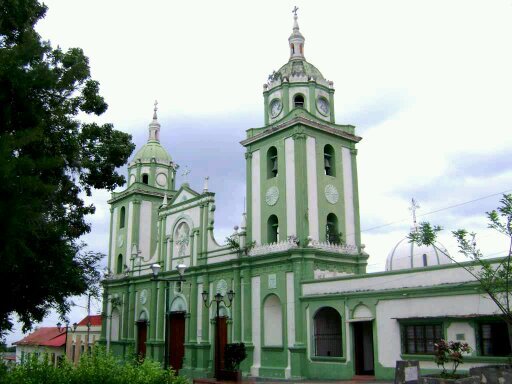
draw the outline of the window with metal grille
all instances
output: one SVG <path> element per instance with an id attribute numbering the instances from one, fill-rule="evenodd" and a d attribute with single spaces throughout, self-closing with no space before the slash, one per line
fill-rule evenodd
<path id="1" fill-rule="evenodd" d="M 443 338 L 442 328 L 441 324 L 417 324 L 413 325 L 404 325 L 404 335 L 405 339 L 404 346 L 405 353 L 410 354 L 432 354 L 435 352 L 435 348 L 434 344 L 438 341 Z"/>
<path id="2" fill-rule="evenodd" d="M 510 355 L 511 351 L 510 345 L 508 341 L 508 334 L 506 322 L 493 322 L 491 323 L 484 323 L 480 324 L 480 354 L 486 356 L 506 356 Z"/>
<path id="3" fill-rule="evenodd" d="M 317 312 L 314 318 L 314 330 L 315 352 L 315 356 L 340 357 L 342 356 L 342 344 L 341 321 L 341 316 L 334 308 L 328 307 L 324 307 Z"/>

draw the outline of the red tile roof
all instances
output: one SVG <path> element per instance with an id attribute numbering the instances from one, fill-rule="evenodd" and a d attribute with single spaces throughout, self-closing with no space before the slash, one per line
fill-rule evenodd
<path id="1" fill-rule="evenodd" d="M 89 315 L 91 316 L 87 316 L 78 323 L 78 326 L 87 326 L 88 320 L 90 320 L 91 327 L 92 326 L 101 326 L 102 324 L 102 320 L 101 315 Z"/>
<path id="2" fill-rule="evenodd" d="M 37 329 L 22 339 L 12 344 L 19 345 L 31 345 L 38 346 L 59 347 L 64 346 L 66 337 L 65 329 L 61 329 L 60 332 L 57 327 L 42 327 Z"/>

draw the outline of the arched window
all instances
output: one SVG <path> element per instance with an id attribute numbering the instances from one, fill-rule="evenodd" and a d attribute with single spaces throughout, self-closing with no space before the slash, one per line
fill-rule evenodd
<path id="1" fill-rule="evenodd" d="M 325 175 L 334 176 L 335 176 L 335 156 L 334 149 L 331 145 L 327 144 L 324 148 L 324 167 Z"/>
<path id="2" fill-rule="evenodd" d="M 282 311 L 282 307 L 279 297 L 271 293 L 266 299 L 264 303 L 263 309 L 264 321 L 264 346 L 283 346 Z"/>
<path id="3" fill-rule="evenodd" d="M 342 357 L 342 344 L 341 321 L 341 317 L 335 309 L 330 307 L 323 307 L 314 315 L 314 332 L 315 352 L 315 356 L 321 356 Z"/>
<path id="4" fill-rule="evenodd" d="M 291 53 L 292 54 L 296 53 L 295 52 L 294 48 L 294 44 L 292 43 L 291 45 L 290 43 Z"/>
<path id="5" fill-rule="evenodd" d="M 300 54 L 303 54 L 303 45 L 301 44 L 300 43 L 299 48 Z"/>
<path id="6" fill-rule="evenodd" d="M 304 97 L 301 95 L 299 94 L 294 97 L 294 106 L 297 107 L 303 108 L 304 106 Z"/>
<path id="7" fill-rule="evenodd" d="M 339 244 L 341 243 L 341 234 L 339 233 L 338 226 L 338 220 L 335 214 L 331 213 L 327 216 L 326 227 L 326 241 L 330 243 Z"/>
<path id="8" fill-rule="evenodd" d="M 271 215 L 268 220 L 267 226 L 268 226 L 267 238 L 267 242 L 270 243 L 274 243 L 279 241 L 279 226 L 278 219 L 276 215 Z"/>
<path id="9" fill-rule="evenodd" d="M 121 207 L 120 214 L 119 224 L 119 228 L 124 228 L 125 224 L 125 206 Z"/>
<path id="10" fill-rule="evenodd" d="M 111 340 L 114 341 L 119 341 L 120 325 L 120 315 L 119 310 L 116 308 L 112 310 L 111 319 Z"/>
<path id="11" fill-rule="evenodd" d="M 122 254 L 119 254 L 117 258 L 117 262 L 116 271 L 117 274 L 121 274 L 123 271 L 123 258 Z"/>
<path id="12" fill-rule="evenodd" d="M 144 184 L 148 184 L 149 182 L 149 178 L 148 173 L 147 175 L 146 173 L 142 175 L 142 181 Z"/>
<path id="13" fill-rule="evenodd" d="M 270 178 L 277 177 L 278 173 L 278 156 L 276 147 L 272 146 L 267 152 L 267 176 L 268 180 Z"/>

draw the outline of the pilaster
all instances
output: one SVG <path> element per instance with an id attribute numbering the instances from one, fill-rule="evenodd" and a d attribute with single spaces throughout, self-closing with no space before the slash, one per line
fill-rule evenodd
<path id="1" fill-rule="evenodd" d="M 306 142 L 307 137 L 302 127 L 299 127 L 293 135 L 293 138 L 295 142 L 295 159 L 296 201 L 297 236 L 299 239 L 301 244 L 307 244 L 307 237 L 309 233 L 308 214 L 307 177 L 306 173 L 307 165 Z"/>
<path id="2" fill-rule="evenodd" d="M 246 230 L 247 235 L 246 240 L 248 245 L 252 243 L 252 172 L 251 174 L 252 166 L 252 154 L 249 150 L 245 153 L 246 163 L 246 179 L 247 177 L 246 184 L 246 200 L 247 208 L 246 206 L 247 216 L 246 225 L 247 229 Z"/>
<path id="3" fill-rule="evenodd" d="M 309 98 L 308 96 L 309 102 L 309 111 L 312 115 L 317 116 L 316 106 L 315 87 L 316 83 L 314 79 L 310 79 L 308 84 L 309 92 Z"/>
<path id="4" fill-rule="evenodd" d="M 334 94 L 335 90 L 332 88 L 330 88 L 329 91 L 329 97 L 330 115 L 330 121 L 331 123 L 335 123 L 335 115 L 334 98 Z"/>
<path id="5" fill-rule="evenodd" d="M 289 113 L 290 109 L 289 90 L 289 83 L 287 79 L 283 79 L 282 88 L 282 95 L 283 111 L 283 115 L 285 115 Z"/>
<path id="6" fill-rule="evenodd" d="M 241 315 L 242 317 L 241 304 L 241 299 L 242 291 L 241 293 L 240 270 L 238 266 L 233 270 L 234 290 L 235 294 L 234 301 L 234 323 L 233 342 L 241 342 L 241 324 L 242 320 Z"/>

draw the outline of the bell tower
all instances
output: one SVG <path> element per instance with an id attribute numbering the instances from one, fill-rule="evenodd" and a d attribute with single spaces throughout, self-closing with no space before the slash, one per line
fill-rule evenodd
<path id="1" fill-rule="evenodd" d="M 175 177 L 178 166 L 173 162 L 171 157 L 159 140 L 160 126 L 157 115 L 157 102 L 155 102 L 153 117 L 148 129 L 148 140 L 137 152 L 128 165 L 128 187 L 123 191 L 113 193 L 109 203 L 111 207 L 111 219 L 109 260 L 108 267 L 116 276 L 141 267 L 145 264 L 150 264 L 159 260 L 158 237 L 158 209 L 167 198 L 172 198 L 175 193 Z"/>
<path id="2" fill-rule="evenodd" d="M 351 125 L 339 125 L 335 123 L 334 106 L 334 86 L 332 81 L 328 81 L 314 65 L 306 61 L 304 54 L 305 39 L 299 29 L 297 11 L 295 7 L 292 33 L 288 40 L 290 52 L 289 61 L 278 70 L 272 73 L 263 87 L 264 109 L 264 127 L 247 129 L 247 138 L 240 143 L 246 147 L 247 196 L 248 202 L 247 240 L 262 244 L 281 242 L 291 237 L 298 240 L 301 247 L 313 243 L 345 245 L 360 247 L 360 232 L 356 156 L 356 144 L 362 139 L 355 135 L 355 127 Z"/>

